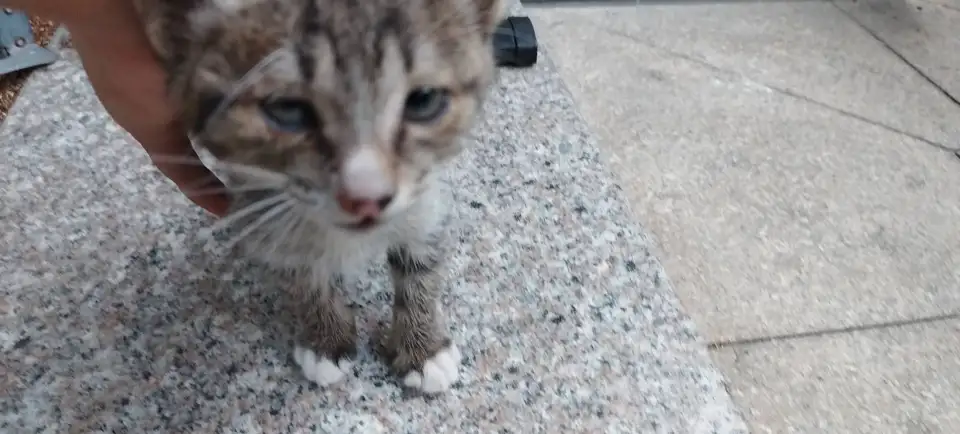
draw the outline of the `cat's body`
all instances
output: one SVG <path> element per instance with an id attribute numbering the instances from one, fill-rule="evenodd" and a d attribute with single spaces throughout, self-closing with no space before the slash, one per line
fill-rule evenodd
<path id="1" fill-rule="evenodd" d="M 432 393 L 446 390 L 458 379 L 459 351 L 442 329 L 436 300 L 443 283 L 445 204 L 440 200 L 435 171 L 459 152 L 458 137 L 471 125 L 494 74 L 491 35 L 501 16 L 501 0 L 136 0 L 151 42 L 170 73 L 170 88 L 197 143 L 221 161 L 236 205 L 229 219 L 237 223 L 248 250 L 271 264 L 299 271 L 297 288 L 284 288 L 298 297 L 295 359 L 309 379 L 322 385 L 341 380 L 350 366 L 357 344 L 353 313 L 345 307 L 334 277 L 366 266 L 385 252 L 395 287 L 393 320 L 383 344 L 404 385 Z"/>

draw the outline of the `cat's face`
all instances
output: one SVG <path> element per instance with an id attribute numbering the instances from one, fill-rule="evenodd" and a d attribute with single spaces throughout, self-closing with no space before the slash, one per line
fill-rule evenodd
<path id="1" fill-rule="evenodd" d="M 458 153 L 458 139 L 470 126 L 495 71 L 490 37 L 502 15 L 499 0 L 211 0 L 185 17 L 194 50 L 173 56 L 177 72 L 172 89 L 181 100 L 196 140 L 225 164 L 238 192 L 262 188 L 271 193 L 284 193 L 312 218 L 353 230 L 372 227 L 397 215 L 416 201 L 437 165 Z"/>

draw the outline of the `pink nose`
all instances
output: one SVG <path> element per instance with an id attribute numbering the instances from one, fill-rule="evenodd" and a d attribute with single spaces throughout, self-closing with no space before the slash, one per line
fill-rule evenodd
<path id="1" fill-rule="evenodd" d="M 370 218 L 378 218 L 392 200 L 393 196 L 387 196 L 374 200 L 375 199 L 352 197 L 343 190 L 336 195 L 336 199 L 340 207 L 346 212 L 351 215 L 365 219 Z"/>

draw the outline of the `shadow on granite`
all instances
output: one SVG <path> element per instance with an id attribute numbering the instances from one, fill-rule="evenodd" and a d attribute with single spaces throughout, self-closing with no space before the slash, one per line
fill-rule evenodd
<path id="1" fill-rule="evenodd" d="M 649 239 L 629 220 L 620 191 L 599 160 L 597 149 L 552 67 L 546 63 L 525 72 L 505 71 L 471 140 L 475 145 L 449 174 L 461 223 L 461 239 L 444 302 L 464 354 L 462 385 L 448 395 L 429 400 L 406 397 L 365 345 L 352 378 L 330 389 L 317 389 L 304 380 L 292 362 L 279 288 L 285 277 L 205 247 L 198 234 L 211 223 L 159 175 L 139 148 L 109 120 L 95 99 L 74 53 L 68 50 L 63 61 L 34 75 L 3 127 L 0 163 L 0 277 L 0 371 L 0 432 L 405 432 L 603 432 L 684 433 L 745 432 L 744 426 L 655 258 L 648 252 Z M 389 294 L 383 269 L 373 268 L 353 294 L 364 336 L 388 316 Z"/>

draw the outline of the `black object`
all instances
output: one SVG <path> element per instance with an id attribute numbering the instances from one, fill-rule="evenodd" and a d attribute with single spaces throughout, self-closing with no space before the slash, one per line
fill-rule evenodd
<path id="1" fill-rule="evenodd" d="M 524 5 L 530 4 L 534 7 L 547 6 L 546 5 L 563 7 L 564 6 L 596 6 L 599 4 L 612 6 L 629 5 L 637 6 L 640 5 L 663 5 L 686 4 L 727 4 L 771 2 L 775 3 L 803 1 L 810 1 L 808 0 L 521 0 Z"/>
<path id="2" fill-rule="evenodd" d="M 58 59 L 56 54 L 37 45 L 34 40 L 28 18 L 24 13 L 10 9 L 4 8 L 0 13 L 0 75 L 49 64 Z"/>
<path id="3" fill-rule="evenodd" d="M 495 56 L 498 66 L 529 67 L 536 63 L 538 47 L 533 25 L 529 17 L 509 17 L 500 23 L 494 34 L 494 44 Z"/>

